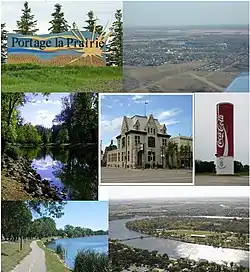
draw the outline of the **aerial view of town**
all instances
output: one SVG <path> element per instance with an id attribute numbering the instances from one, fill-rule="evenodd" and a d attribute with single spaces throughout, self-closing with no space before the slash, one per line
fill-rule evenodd
<path id="1" fill-rule="evenodd" d="M 118 190 L 125 192 L 127 188 L 112 187 L 111 192 L 111 197 L 109 209 L 109 251 L 110 261 L 114 271 L 124 271 L 144 272 L 153 271 L 157 272 L 188 271 L 242 271 L 247 272 L 249 265 L 249 209 L 247 197 L 228 197 L 222 196 L 208 197 L 193 196 L 191 191 L 194 187 L 182 191 L 187 193 L 187 197 L 181 196 L 171 196 L 163 197 L 161 192 L 165 188 L 148 188 L 147 193 L 145 188 L 135 188 L 133 196 L 129 194 L 133 191 L 127 190 L 128 198 L 120 199 L 114 195 L 119 195 Z M 147 198 L 141 198 L 144 193 Z M 141 197 L 136 198 L 137 194 Z"/>
<path id="2" fill-rule="evenodd" d="M 124 90 L 134 92 L 146 91 L 153 92 L 224 92 L 237 78 L 237 91 L 247 87 L 248 90 L 249 51 L 248 8 L 248 2 L 178 2 L 143 2 L 124 2 L 124 48 L 123 52 L 124 70 Z M 236 16 L 232 19 L 232 14 L 238 11 L 241 16 Z M 194 18 L 194 11 L 200 14 Z M 134 15 L 139 8 L 140 14 Z M 232 85 L 231 89 L 236 89 Z"/>

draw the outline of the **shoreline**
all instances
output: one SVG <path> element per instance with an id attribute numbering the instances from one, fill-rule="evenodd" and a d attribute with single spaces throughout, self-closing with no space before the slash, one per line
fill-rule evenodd
<path id="1" fill-rule="evenodd" d="M 229 249 L 244 251 L 249 252 L 250 250 L 249 246 L 248 245 L 248 249 L 244 249 L 235 247 L 230 247 L 216 246 L 205 244 L 196 243 L 189 241 L 184 240 L 177 238 L 169 236 L 165 237 L 159 237 L 150 235 L 146 233 L 139 232 L 135 230 L 131 229 L 126 226 L 126 223 L 135 221 L 137 220 L 132 220 L 130 219 L 134 219 L 135 218 L 126 219 L 129 220 L 124 224 L 124 226 L 127 230 L 132 231 L 138 233 L 138 237 L 140 235 L 147 235 L 151 238 L 155 238 L 162 239 L 168 240 L 166 239 L 177 241 L 186 243 L 191 244 L 199 245 L 210 246 L 214 248 Z M 146 237 L 144 238 L 143 236 L 142 240 L 144 239 L 148 239 Z M 158 218 L 156 217 L 151 217 L 154 218 Z M 132 221 L 128 221 L 130 220 L 131 220 Z M 142 238 L 137 238 L 140 239 Z"/>

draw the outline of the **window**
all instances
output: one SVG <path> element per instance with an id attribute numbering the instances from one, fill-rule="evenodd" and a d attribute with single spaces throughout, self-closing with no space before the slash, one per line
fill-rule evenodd
<path id="1" fill-rule="evenodd" d="M 108 162 L 110 162 L 111 161 L 110 154 L 108 156 Z"/>
<path id="2" fill-rule="evenodd" d="M 140 143 L 140 136 L 135 136 L 135 143 L 136 145 Z"/>
<path id="3" fill-rule="evenodd" d="M 124 152 L 122 152 L 122 156 L 121 160 L 123 163 L 123 156 Z"/>
<path id="4" fill-rule="evenodd" d="M 148 154 L 148 162 L 152 161 L 151 160 L 151 151 L 149 151 Z"/>
<path id="5" fill-rule="evenodd" d="M 130 161 L 130 151 L 129 150 L 127 156 L 128 156 L 127 160 Z"/>
<path id="6" fill-rule="evenodd" d="M 167 139 L 163 138 L 162 141 L 162 146 L 167 146 Z"/>
<path id="7" fill-rule="evenodd" d="M 153 133 L 155 134 L 155 129 L 153 129 Z"/>
<path id="8" fill-rule="evenodd" d="M 130 144 L 130 136 L 128 136 L 127 139 L 127 145 L 129 148 Z"/>
<path id="9" fill-rule="evenodd" d="M 123 137 L 122 140 L 122 148 L 126 147 L 125 146 L 125 137 Z"/>
<path id="10" fill-rule="evenodd" d="M 139 126 L 138 123 L 135 127 L 136 130 L 139 130 Z"/>
<path id="11" fill-rule="evenodd" d="M 118 153 L 118 161 L 120 161 L 120 153 Z"/>
<path id="12" fill-rule="evenodd" d="M 151 135 L 153 133 L 153 129 L 151 127 Z"/>
<path id="13" fill-rule="evenodd" d="M 153 137 L 148 137 L 148 147 L 151 148 L 155 148 L 155 138 Z"/>
<path id="14" fill-rule="evenodd" d="M 148 126 L 148 133 L 150 133 L 150 128 Z"/>
<path id="15" fill-rule="evenodd" d="M 118 149 L 120 149 L 120 138 L 117 142 L 118 145 Z"/>
<path id="16" fill-rule="evenodd" d="M 153 160 L 155 163 L 155 152 L 152 152 Z"/>

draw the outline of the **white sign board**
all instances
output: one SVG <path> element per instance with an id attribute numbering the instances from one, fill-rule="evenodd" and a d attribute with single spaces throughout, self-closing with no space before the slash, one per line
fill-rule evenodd
<path id="1" fill-rule="evenodd" d="M 232 157 L 228 157 L 228 156 L 226 157 L 217 157 L 216 160 L 216 174 L 219 175 L 234 175 L 234 158 Z"/>

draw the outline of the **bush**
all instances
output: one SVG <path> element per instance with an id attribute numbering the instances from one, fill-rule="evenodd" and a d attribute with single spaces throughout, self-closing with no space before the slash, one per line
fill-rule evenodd
<path id="1" fill-rule="evenodd" d="M 65 250 L 62 246 L 61 244 L 60 244 L 56 246 L 56 253 L 59 255 L 61 259 L 64 259 L 65 257 Z"/>
<path id="2" fill-rule="evenodd" d="M 89 250 L 80 250 L 77 255 L 75 259 L 74 272 L 104 272 L 108 271 L 109 262 L 108 255 L 104 254 L 96 253 L 95 251 Z"/>
<path id="3" fill-rule="evenodd" d="M 9 147 L 5 150 L 5 154 L 14 160 L 17 160 L 19 156 L 20 152 L 20 149 L 17 147 Z"/>

